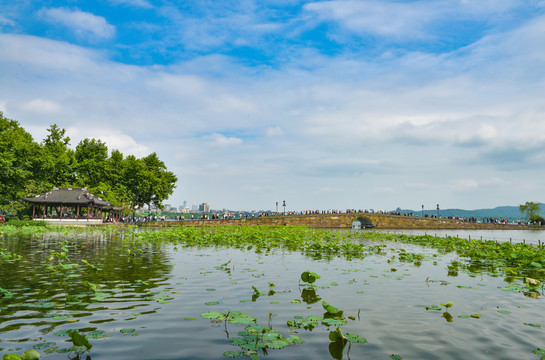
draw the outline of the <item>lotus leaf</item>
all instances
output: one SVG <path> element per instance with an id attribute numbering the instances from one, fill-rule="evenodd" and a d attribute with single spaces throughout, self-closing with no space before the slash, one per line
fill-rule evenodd
<path id="1" fill-rule="evenodd" d="M 265 345 L 267 345 L 267 348 L 274 349 L 281 349 L 290 345 L 291 344 L 287 341 L 283 339 L 275 339 L 277 340 L 273 340 Z"/>
<path id="2" fill-rule="evenodd" d="M 283 339 L 290 343 L 294 343 L 295 344 L 300 343 L 304 343 L 304 341 L 299 337 L 295 335 L 291 335 L 290 337 Z"/>
<path id="3" fill-rule="evenodd" d="M 340 341 L 347 341 L 347 339 L 342 332 L 339 326 L 335 330 L 330 332 L 329 334 L 329 338 L 330 340 L 335 342 Z"/>
<path id="4" fill-rule="evenodd" d="M 240 345 L 241 348 L 245 350 L 252 351 L 256 351 L 260 349 L 262 349 L 266 347 L 266 345 L 264 342 L 260 341 L 257 341 L 256 343 L 255 338 L 253 341 L 249 342 L 245 342 L 245 343 Z"/>
<path id="5" fill-rule="evenodd" d="M 249 324 L 254 323 L 256 322 L 256 318 L 253 317 L 253 316 L 245 314 L 239 314 L 241 315 L 230 316 L 229 318 L 229 322 L 235 324 Z"/>
<path id="6" fill-rule="evenodd" d="M 233 346 L 241 346 L 243 344 L 247 343 L 247 340 L 241 337 L 233 337 L 235 338 L 230 338 L 229 340 Z"/>
<path id="7" fill-rule="evenodd" d="M 329 304 L 325 301 L 323 301 L 322 304 L 323 308 L 331 315 L 339 317 L 342 317 L 344 313 L 344 311 L 337 308 Z"/>
<path id="8" fill-rule="evenodd" d="M 364 338 L 359 337 L 359 335 L 347 333 L 346 336 L 348 341 L 352 343 L 367 343 L 368 341 Z"/>
<path id="9" fill-rule="evenodd" d="M 322 320 L 322 323 L 327 326 L 336 326 L 348 324 L 346 320 L 338 319 L 326 318 Z"/>
<path id="10" fill-rule="evenodd" d="M 21 357 L 22 360 L 39 360 L 40 358 L 40 354 L 35 350 L 28 350 L 24 352 Z"/>
<path id="11" fill-rule="evenodd" d="M 17 354 L 5 354 L 2 359 L 5 360 L 20 360 L 23 358 Z"/>
<path id="12" fill-rule="evenodd" d="M 306 283 L 308 283 L 310 284 L 315 282 L 316 280 L 321 278 L 321 276 L 313 272 L 307 270 L 301 274 L 301 280 Z"/>
<path id="13" fill-rule="evenodd" d="M 47 347 L 47 348 L 55 346 L 57 344 L 54 342 L 45 342 L 47 343 L 42 343 L 34 345 L 33 348 L 37 350 L 41 349 L 42 348 Z"/>
<path id="14" fill-rule="evenodd" d="M 84 346 L 88 349 L 92 349 L 92 344 L 88 341 L 86 337 L 78 332 L 78 330 L 71 329 L 67 331 L 67 332 L 75 346 Z"/>
<path id="15" fill-rule="evenodd" d="M 453 304 L 450 300 L 448 303 L 444 304 L 445 303 L 440 303 L 440 305 L 445 306 L 447 309 L 453 306 Z"/>

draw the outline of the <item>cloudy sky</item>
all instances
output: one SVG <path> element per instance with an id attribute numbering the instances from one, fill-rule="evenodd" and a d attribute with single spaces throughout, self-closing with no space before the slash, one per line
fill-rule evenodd
<path id="1" fill-rule="evenodd" d="M 98 138 L 127 155 L 144 156 L 154 151 L 179 178 L 176 191 L 168 202 L 173 205 L 207 203 L 216 209 L 275 209 L 275 203 L 286 200 L 287 210 L 364 208 L 382 209 L 407 208 L 483 208 L 545 200 L 545 0 L 335 0 L 327 1 L 295 0 L 5 0 L 0 3 L 0 112 L 17 121 L 40 142 L 53 122 L 67 130 L 74 148 L 82 138 Z"/>

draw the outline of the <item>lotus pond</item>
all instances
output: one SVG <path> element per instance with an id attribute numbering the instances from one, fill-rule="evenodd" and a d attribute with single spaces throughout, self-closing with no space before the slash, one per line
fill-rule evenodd
<path id="1" fill-rule="evenodd" d="M 86 359 L 364 359 L 545 359 L 545 323 L 541 281 L 545 280 L 545 251 L 533 245 L 474 241 L 452 238 L 327 231 L 290 227 L 182 227 L 147 231 L 109 227 L 99 231 L 91 229 L 11 228 L 3 225 L 0 229 L 0 352 L 6 359 Z"/>

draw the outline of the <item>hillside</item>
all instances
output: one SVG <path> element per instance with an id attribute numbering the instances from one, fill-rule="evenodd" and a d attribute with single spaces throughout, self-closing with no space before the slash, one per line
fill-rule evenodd
<path id="1" fill-rule="evenodd" d="M 451 216 L 460 217 L 474 217 L 478 219 L 487 218 L 499 218 L 512 220 L 523 219 L 522 215 L 519 210 L 519 206 L 500 206 L 495 208 L 485 209 L 466 210 L 462 209 L 440 209 L 439 214 L 443 217 Z M 411 212 L 416 215 L 421 215 L 423 211 L 413 210 L 400 210 L 401 213 L 409 213 Z M 437 210 L 424 210 L 424 214 L 431 215 L 437 215 Z M 545 218 L 545 204 L 541 204 L 541 211 L 540 215 Z"/>

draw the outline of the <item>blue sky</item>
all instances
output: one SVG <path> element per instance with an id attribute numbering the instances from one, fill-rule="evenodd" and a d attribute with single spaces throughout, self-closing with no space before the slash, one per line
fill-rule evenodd
<path id="1" fill-rule="evenodd" d="M 4 0 L 0 5 L 0 111 L 21 123 L 40 142 L 49 125 L 55 123 L 67 130 L 74 148 L 84 137 L 98 138 L 127 155 L 143 156 L 155 151 L 179 177 L 178 187 L 169 202 L 175 205 L 208 202 L 213 208 L 246 209 L 275 209 L 275 202 L 286 200 L 288 209 L 405 208 L 481 208 L 543 200 L 545 175 L 545 1 L 477 0 L 383 1 L 358 0 L 304 1 L 293 0 L 157 1 L 139 0 L 49 1 Z"/>

